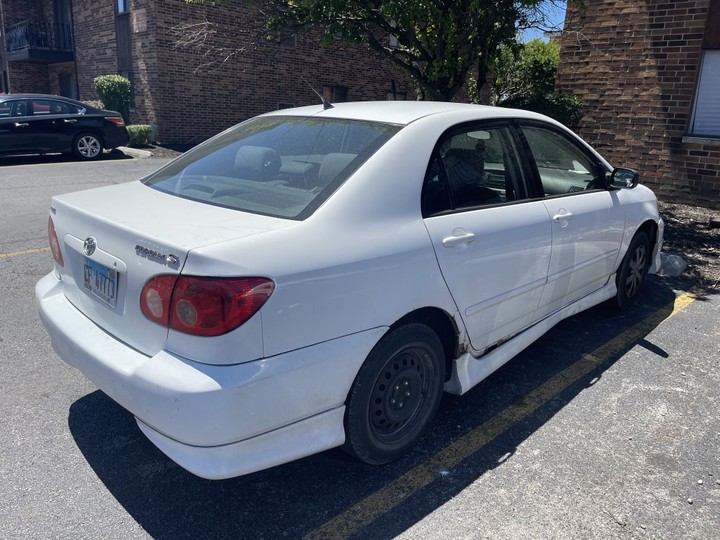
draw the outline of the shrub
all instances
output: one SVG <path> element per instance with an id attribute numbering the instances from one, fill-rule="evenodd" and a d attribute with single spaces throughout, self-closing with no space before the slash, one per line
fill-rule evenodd
<path id="1" fill-rule="evenodd" d="M 146 145 L 150 143 L 151 139 L 151 125 L 146 125 L 138 124 L 136 125 L 128 125 L 127 129 L 129 136 L 130 141 L 130 145 Z"/>
<path id="2" fill-rule="evenodd" d="M 93 81 L 94 85 L 99 98 L 103 104 L 103 108 L 119 112 L 122 116 L 126 124 L 129 124 L 129 113 L 131 84 L 128 79 L 119 75 L 106 75 L 97 77 Z"/>
<path id="3" fill-rule="evenodd" d="M 575 96 L 564 94 L 546 94 L 542 95 L 536 95 L 522 96 L 503 101 L 499 106 L 529 110 L 543 114 L 555 119 L 571 129 L 576 130 L 583 115 L 582 109 L 583 105 L 582 101 Z"/>

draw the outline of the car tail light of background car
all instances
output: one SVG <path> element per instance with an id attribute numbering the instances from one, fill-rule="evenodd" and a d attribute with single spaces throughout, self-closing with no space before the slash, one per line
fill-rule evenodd
<path id="1" fill-rule="evenodd" d="M 121 127 L 126 126 L 122 117 L 107 117 L 107 120 L 115 124 L 119 127 Z"/>
<path id="2" fill-rule="evenodd" d="M 231 278 L 222 278 L 174 275 L 158 275 L 149 280 L 142 289 L 140 300 L 141 311 L 149 320 L 178 331 L 201 336 L 217 336 L 234 330 L 249 319 L 262 307 L 274 290 L 274 283 L 269 279 L 261 277 Z"/>

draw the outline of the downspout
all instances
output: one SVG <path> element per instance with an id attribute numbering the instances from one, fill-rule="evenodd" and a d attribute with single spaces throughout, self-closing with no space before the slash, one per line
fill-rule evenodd
<path id="1" fill-rule="evenodd" d="M 0 0 L 0 32 L 2 39 L 0 42 L 0 68 L 2 71 L 2 81 L 4 90 L 6 93 L 10 93 L 9 78 L 9 71 L 7 59 L 7 49 L 5 24 L 3 2 Z"/>

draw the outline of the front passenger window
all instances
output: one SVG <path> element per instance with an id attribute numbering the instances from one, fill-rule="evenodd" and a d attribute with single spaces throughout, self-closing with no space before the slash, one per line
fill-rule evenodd
<path id="1" fill-rule="evenodd" d="M 522 131 L 528 143 L 539 174 L 545 197 L 601 188 L 604 184 L 604 171 L 600 163 L 592 159 L 574 143 L 556 131 L 536 126 L 523 126 Z"/>

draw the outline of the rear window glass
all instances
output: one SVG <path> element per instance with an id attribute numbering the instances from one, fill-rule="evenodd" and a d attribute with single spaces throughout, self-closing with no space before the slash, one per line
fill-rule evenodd
<path id="1" fill-rule="evenodd" d="M 361 165 L 401 128 L 390 124 L 339 119 L 320 119 L 312 117 L 283 117 L 273 116 L 252 119 L 226 131 L 185 154 L 145 180 L 146 184 L 156 189 L 181 197 L 247 212 L 292 219 L 304 219 L 310 215 Z"/>

